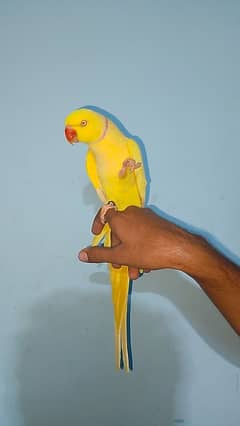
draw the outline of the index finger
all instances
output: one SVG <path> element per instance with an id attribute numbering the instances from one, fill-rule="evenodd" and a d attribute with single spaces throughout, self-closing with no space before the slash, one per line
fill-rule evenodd
<path id="1" fill-rule="evenodd" d="M 100 234 L 104 226 L 104 225 L 101 220 L 101 210 L 103 209 L 99 209 L 93 221 L 92 227 L 91 229 L 92 233 L 96 235 Z M 104 219 L 105 217 L 105 221 L 111 225 L 112 217 L 119 213 L 114 209 L 109 209 L 105 214 Z"/>
<path id="2" fill-rule="evenodd" d="M 99 209 L 93 221 L 91 229 L 91 232 L 96 235 L 100 234 L 104 226 L 101 221 L 100 217 L 101 211 L 101 209 Z"/>

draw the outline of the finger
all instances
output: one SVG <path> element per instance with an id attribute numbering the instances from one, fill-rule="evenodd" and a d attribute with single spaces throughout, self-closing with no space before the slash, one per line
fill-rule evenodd
<path id="1" fill-rule="evenodd" d="M 135 280 L 138 278 L 139 278 L 139 270 L 136 268 L 132 267 L 128 267 L 128 271 L 129 277 L 130 279 Z"/>
<path id="2" fill-rule="evenodd" d="M 93 221 L 92 225 L 91 232 L 96 235 L 100 234 L 104 226 L 101 221 L 100 218 L 101 209 L 99 209 Z"/>
<path id="3" fill-rule="evenodd" d="M 120 269 L 122 265 L 116 264 L 117 263 L 112 263 L 112 267 L 116 269 Z"/>
<path id="4" fill-rule="evenodd" d="M 111 231 L 111 247 L 114 247 L 120 244 L 121 242 L 114 232 Z"/>
<path id="5" fill-rule="evenodd" d="M 111 231 L 111 247 L 115 247 L 120 244 L 120 240 L 117 237 L 114 232 Z M 117 263 L 112 263 L 112 267 L 116 269 L 122 268 L 121 267 L 121 265 Z"/>
<path id="6" fill-rule="evenodd" d="M 99 209 L 93 221 L 91 232 L 96 235 L 100 234 L 104 226 L 101 219 L 101 213 L 102 209 Z M 118 214 L 116 210 L 112 208 L 106 212 L 104 216 L 105 222 L 108 222 L 110 225 L 111 227 L 112 218 L 117 214 Z"/>
<path id="7" fill-rule="evenodd" d="M 119 262 L 119 255 L 121 255 L 121 245 L 112 248 L 106 247 L 99 247 L 99 246 L 83 248 L 78 255 L 79 260 L 83 262 L 94 263 L 109 263 L 118 264 Z"/>

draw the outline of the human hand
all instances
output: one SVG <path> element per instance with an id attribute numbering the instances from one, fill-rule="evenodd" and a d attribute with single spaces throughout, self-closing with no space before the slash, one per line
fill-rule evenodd
<path id="1" fill-rule="evenodd" d="M 115 268 L 124 265 L 128 266 L 130 279 L 136 279 L 139 275 L 139 270 L 147 271 L 166 268 L 173 269 L 178 269 L 186 273 L 196 280 L 212 301 L 222 313 L 240 337 L 240 317 L 239 313 L 240 299 L 240 266 L 234 264 L 211 246 L 203 237 L 192 234 L 156 214 L 148 208 L 140 208 L 132 206 L 121 212 L 109 208 L 104 217 L 111 227 L 112 247 L 87 247 L 80 251 L 79 256 L 80 261 L 95 263 L 112 263 Z M 102 230 L 104 225 L 100 222 L 100 209 L 93 222 L 92 233 L 99 234 Z"/>
<path id="2" fill-rule="evenodd" d="M 92 263 L 100 263 L 104 262 L 113 264 L 114 267 L 119 267 L 124 264 L 129 267 L 129 275 L 131 279 L 136 279 L 139 275 L 139 270 L 146 272 L 152 270 L 165 268 L 178 269 L 182 269 L 188 255 L 190 248 L 192 236 L 186 231 L 172 223 L 162 218 L 148 208 L 140 208 L 132 206 L 120 212 L 113 209 L 108 210 L 105 216 L 105 220 L 109 223 L 111 230 L 112 247 L 87 247 L 80 251 L 79 256 L 79 260 Z M 102 231 L 103 225 L 100 219 L 100 209 L 93 221 L 92 230 L 93 234 L 98 234 Z"/>

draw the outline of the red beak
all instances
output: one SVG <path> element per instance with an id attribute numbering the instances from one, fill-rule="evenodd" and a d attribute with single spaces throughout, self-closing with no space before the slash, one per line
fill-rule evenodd
<path id="1" fill-rule="evenodd" d="M 77 132 L 72 127 L 68 126 L 65 129 L 65 136 L 68 142 L 72 144 L 73 143 L 78 141 L 77 134 Z"/>

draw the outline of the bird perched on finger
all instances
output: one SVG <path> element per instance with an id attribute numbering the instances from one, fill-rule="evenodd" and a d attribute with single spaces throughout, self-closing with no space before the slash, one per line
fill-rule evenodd
<path id="1" fill-rule="evenodd" d="M 86 158 L 86 168 L 88 176 L 99 198 L 104 205 L 101 216 L 103 223 L 106 210 L 111 207 L 121 211 L 131 205 L 143 208 L 145 200 L 147 180 L 140 148 L 134 139 L 125 135 L 121 129 L 106 115 L 88 108 L 81 108 L 71 112 L 65 119 L 65 137 L 70 144 L 85 143 L 88 147 Z M 132 368 L 130 330 L 128 326 L 129 312 L 129 291 L 131 287 L 131 282 L 129 278 L 128 269 L 125 265 L 118 268 L 109 265 L 110 278 L 112 289 L 112 298 L 114 310 L 116 367 L 124 366 L 126 371 Z M 99 236 L 94 237 L 92 245 L 97 245 L 103 240 L 106 247 L 111 247 L 111 233 L 107 222 Z"/>

